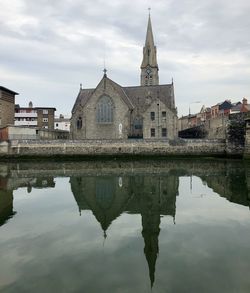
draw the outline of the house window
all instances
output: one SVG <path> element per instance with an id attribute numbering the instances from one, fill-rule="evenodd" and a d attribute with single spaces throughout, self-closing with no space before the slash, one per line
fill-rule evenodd
<path id="1" fill-rule="evenodd" d="M 167 137 L 167 129 L 166 128 L 162 128 L 162 137 Z"/>
<path id="2" fill-rule="evenodd" d="M 155 128 L 151 128 L 151 137 L 155 137 Z"/>
<path id="3" fill-rule="evenodd" d="M 48 114 L 48 110 L 43 110 L 43 114 Z"/>
<path id="4" fill-rule="evenodd" d="M 155 112 L 151 112 L 150 115 L 152 121 L 156 120 L 155 119 Z"/>
<path id="5" fill-rule="evenodd" d="M 97 123 L 112 123 L 113 121 L 113 104 L 111 98 L 110 98 L 107 96 L 102 96 L 99 100 L 96 109 L 96 119 Z"/>
<path id="6" fill-rule="evenodd" d="M 162 118 L 166 118 L 166 111 L 162 111 Z"/>
<path id="7" fill-rule="evenodd" d="M 81 129 L 82 127 L 82 117 L 78 117 L 77 123 L 76 127 L 77 125 L 77 129 Z"/>

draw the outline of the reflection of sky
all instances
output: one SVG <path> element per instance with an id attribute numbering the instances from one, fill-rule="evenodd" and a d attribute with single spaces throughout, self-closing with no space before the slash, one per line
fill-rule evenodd
<path id="1" fill-rule="evenodd" d="M 79 216 L 78 208 L 70 189 L 69 178 L 57 178 L 55 189 L 34 189 L 28 194 L 24 188 L 14 191 L 14 208 L 17 212 L 16 216 L 1 227 L 0 248 L 0 288 L 5 292 L 144 292 L 150 292 L 150 284 L 147 264 L 143 250 L 144 242 L 141 233 L 142 228 L 140 215 L 123 214 L 111 224 L 107 232 L 107 238 L 103 244 L 103 233 L 100 226 L 91 211 L 85 211 Z M 250 284 L 249 278 L 250 260 L 249 248 L 250 238 L 250 217 L 249 208 L 228 202 L 225 198 L 220 197 L 202 183 L 198 177 L 192 177 L 192 192 L 190 188 L 190 177 L 180 177 L 179 195 L 176 200 L 176 225 L 167 217 L 161 218 L 161 230 L 159 238 L 159 254 L 156 266 L 155 281 L 153 292 L 249 292 Z"/>
<path id="2" fill-rule="evenodd" d="M 179 199 L 177 196 L 177 212 L 176 221 L 180 224 L 196 222 L 203 223 L 218 224 L 218 221 L 223 222 L 223 225 L 231 225 L 229 221 L 245 221 L 249 222 L 249 207 L 239 205 L 230 202 L 214 193 L 212 189 L 208 187 L 203 183 L 199 177 L 193 176 L 191 177 L 180 177 L 179 190 L 181 196 Z"/>

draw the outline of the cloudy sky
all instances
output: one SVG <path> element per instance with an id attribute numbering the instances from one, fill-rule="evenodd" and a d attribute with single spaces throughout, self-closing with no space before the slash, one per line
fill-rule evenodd
<path id="1" fill-rule="evenodd" d="M 245 97 L 250 98 L 250 0 L 229 1 L 229 0 L 138 0 L 131 1 L 115 0 L 0 0 L 0 85 L 7 87 L 20 93 L 15 101 L 25 107 L 31 100 L 35 106 L 49 106 L 57 108 L 57 114 L 61 113 L 69 115 L 79 90 L 79 84 L 82 83 L 84 88 L 96 87 L 103 74 L 104 55 L 109 77 L 123 86 L 139 85 L 140 65 L 142 58 L 142 49 L 145 38 L 148 13 L 147 9 L 150 5 L 154 36 L 157 47 L 160 80 L 161 84 L 170 83 L 174 77 L 176 101 L 179 115 L 187 114 L 189 106 L 192 112 L 198 111 L 203 104 L 210 106 L 225 99 L 237 101 Z"/>

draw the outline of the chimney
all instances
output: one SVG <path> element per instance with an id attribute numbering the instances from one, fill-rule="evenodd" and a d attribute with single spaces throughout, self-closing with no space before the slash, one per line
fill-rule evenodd
<path id="1" fill-rule="evenodd" d="M 248 101 L 246 98 L 243 98 L 242 103 L 243 105 L 247 105 Z"/>

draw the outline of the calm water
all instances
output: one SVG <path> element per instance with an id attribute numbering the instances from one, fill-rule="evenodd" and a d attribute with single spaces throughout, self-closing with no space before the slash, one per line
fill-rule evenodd
<path id="1" fill-rule="evenodd" d="M 71 163 L 40 163 L 0 164 L 0 292 L 7 292 L 221 292 L 250 292 L 250 165 L 237 161 L 207 161 L 178 160 L 174 161 L 149 161 L 129 162 L 115 161 Z"/>

